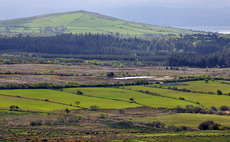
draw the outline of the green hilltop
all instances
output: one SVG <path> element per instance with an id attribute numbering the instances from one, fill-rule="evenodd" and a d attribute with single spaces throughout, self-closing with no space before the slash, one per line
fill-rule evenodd
<path id="1" fill-rule="evenodd" d="M 14 19 L 10 20 L 0 21 L 0 33 L 4 34 L 27 33 L 25 34 L 40 35 L 54 34 L 63 33 L 74 33 L 72 34 L 88 33 L 97 34 L 95 33 L 104 34 L 112 34 L 118 36 L 154 36 L 158 35 L 177 34 L 175 35 L 184 34 L 190 34 L 199 33 L 196 31 L 187 30 L 165 27 L 157 26 L 139 23 L 134 22 L 130 22 L 107 16 L 102 15 L 95 13 L 84 11 L 74 11 L 76 12 L 71 12 L 52 14 L 38 16 L 25 18 Z"/>

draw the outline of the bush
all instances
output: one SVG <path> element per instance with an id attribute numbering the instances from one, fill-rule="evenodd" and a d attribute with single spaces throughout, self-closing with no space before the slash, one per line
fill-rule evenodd
<path id="1" fill-rule="evenodd" d="M 190 113 L 194 112 L 193 111 L 194 106 L 192 105 L 186 105 L 185 107 L 187 112 Z"/>
<path id="2" fill-rule="evenodd" d="M 211 106 L 211 110 L 216 111 L 218 110 L 215 106 Z"/>
<path id="3" fill-rule="evenodd" d="M 196 113 L 200 113 L 202 109 L 201 107 L 197 106 L 196 105 L 193 109 L 193 112 Z"/>
<path id="4" fill-rule="evenodd" d="M 46 64 L 46 63 L 45 59 L 41 58 L 39 60 L 38 58 L 37 64 Z"/>
<path id="5" fill-rule="evenodd" d="M 90 110 L 95 111 L 99 110 L 99 106 L 95 105 L 91 105 L 93 106 L 90 106 Z"/>
<path id="6" fill-rule="evenodd" d="M 38 121 L 34 121 L 30 122 L 30 126 L 41 126 L 42 124 L 42 123 L 39 119 Z"/>
<path id="7" fill-rule="evenodd" d="M 123 109 L 119 109 L 119 113 L 122 114 L 126 113 L 125 112 L 125 110 Z"/>
<path id="8" fill-rule="evenodd" d="M 83 95 L 83 92 L 79 90 L 78 89 L 76 94 L 79 95 Z"/>
<path id="9" fill-rule="evenodd" d="M 108 117 L 109 115 L 106 113 L 101 113 L 99 117 L 99 118 L 104 119 Z"/>
<path id="10" fill-rule="evenodd" d="M 10 60 L 4 59 L 3 62 L 3 64 L 10 64 L 11 63 Z"/>
<path id="11" fill-rule="evenodd" d="M 218 95 L 222 95 L 223 94 L 221 90 L 217 90 L 217 93 Z"/>
<path id="12" fill-rule="evenodd" d="M 224 106 L 221 106 L 219 110 L 223 111 L 227 111 L 229 109 L 228 106 L 222 105 Z"/>
<path id="13" fill-rule="evenodd" d="M 198 129 L 203 130 L 209 130 L 213 127 L 210 126 L 214 125 L 214 122 L 212 121 L 204 121 L 206 122 L 202 122 L 198 127 Z"/>
<path id="14" fill-rule="evenodd" d="M 11 105 L 10 107 L 10 111 L 18 111 L 19 109 L 19 107 L 14 105 Z"/>
<path id="15" fill-rule="evenodd" d="M 182 108 L 179 104 L 175 109 L 177 113 L 183 113 L 187 110 L 183 108 Z"/>
<path id="16" fill-rule="evenodd" d="M 150 126 L 156 128 L 164 128 L 165 126 L 165 124 L 159 121 L 152 121 L 154 122 L 147 124 Z"/>
<path id="17" fill-rule="evenodd" d="M 111 125 L 115 128 L 129 128 L 133 127 L 133 123 L 130 121 L 121 121 L 114 123 Z"/>
<path id="18" fill-rule="evenodd" d="M 215 123 L 211 120 L 203 122 L 197 127 L 201 130 L 220 130 L 221 125 L 217 123 Z"/>
<path id="19" fill-rule="evenodd" d="M 65 87 L 76 87 L 80 85 L 80 83 L 75 81 L 68 81 L 65 83 Z"/>
<path id="20" fill-rule="evenodd" d="M 114 73 L 113 72 L 109 72 L 108 74 L 107 72 L 107 77 L 114 77 Z"/>

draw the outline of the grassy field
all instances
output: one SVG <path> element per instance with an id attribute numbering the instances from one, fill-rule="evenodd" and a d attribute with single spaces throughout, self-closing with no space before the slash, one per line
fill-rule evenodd
<path id="1" fill-rule="evenodd" d="M 182 83 L 183 85 L 169 86 L 171 87 L 178 87 L 176 88 L 181 89 L 185 88 L 192 91 L 198 91 L 207 93 L 210 92 L 217 93 L 217 90 L 221 90 L 224 94 L 226 94 L 230 93 L 230 86 L 229 84 L 225 84 L 221 83 L 222 81 L 208 81 L 208 83 L 205 83 L 205 81 L 190 81 L 188 82 L 184 82 Z M 162 86 L 162 87 L 166 88 L 170 87 L 168 86 Z M 225 82 L 226 82 L 228 81 L 223 81 Z"/>
<path id="2" fill-rule="evenodd" d="M 184 106 L 188 104 L 194 104 L 186 101 L 172 99 L 164 97 L 154 96 L 149 95 L 144 93 L 140 93 L 135 91 L 121 89 L 113 88 L 68 88 L 63 90 L 67 92 L 75 93 L 78 91 L 76 90 L 81 90 L 84 94 L 85 95 L 90 96 L 97 97 L 114 100 L 119 100 L 123 101 L 130 102 L 130 98 L 133 98 L 135 102 L 142 104 L 140 105 L 144 105 L 152 107 L 157 107 L 174 108 L 178 105 Z"/>
<path id="3" fill-rule="evenodd" d="M 197 129 L 200 123 L 208 120 L 212 120 L 216 123 L 218 123 L 225 127 L 230 127 L 230 118 L 228 115 L 206 114 L 184 113 L 176 113 L 171 110 L 165 109 L 154 109 L 159 107 L 170 108 L 174 108 L 178 105 L 184 106 L 189 104 L 198 105 L 193 102 L 198 102 L 208 108 L 213 105 L 217 107 L 229 104 L 230 97 L 226 95 L 208 94 L 177 91 L 164 88 L 155 88 L 151 86 L 124 86 L 120 87 L 109 88 L 101 87 L 91 87 L 65 88 L 57 90 L 45 89 L 24 89 L 0 90 L 0 119 L 0 126 L 4 126 L 4 129 L 0 129 L 0 141 L 10 141 L 13 137 L 19 141 L 24 141 L 28 139 L 40 141 L 45 140 L 63 140 L 59 137 L 71 141 L 77 140 L 100 141 L 109 141 L 113 140 L 122 141 L 175 141 L 181 142 L 186 141 L 191 142 L 202 141 L 228 141 L 230 137 L 229 130 L 223 131 L 199 131 L 182 131 L 178 132 L 166 128 L 173 125 L 177 127 L 185 126 L 190 128 Z M 223 88 L 228 84 L 222 84 L 218 82 L 209 82 L 212 86 L 201 88 L 204 92 L 215 87 L 227 92 L 228 88 Z M 147 123 L 158 120 L 166 124 L 166 127 L 161 129 L 159 128 L 150 127 Z M 94 111 L 87 109 L 80 109 L 76 106 L 75 101 L 80 101 L 79 107 L 90 108 L 91 105 L 98 105 L 100 109 L 98 111 Z M 114 127 L 115 124 L 119 126 L 119 122 L 131 122 L 133 125 L 127 128 Z M 23 112 L 9 111 L 9 105 L 18 105 Z M 186 84 L 192 84 L 195 91 L 195 85 L 197 82 L 198 86 L 207 85 L 202 81 L 195 81 L 193 82 L 186 82 Z M 152 95 L 145 93 L 137 92 L 140 90 L 152 92 L 161 95 Z M 31 122 L 41 122 L 40 126 L 31 126 Z M 64 111 L 67 108 L 72 110 L 68 115 Z M 30 113 L 30 111 L 37 112 L 53 112 L 51 113 Z M 136 103 L 131 103 L 130 98 L 133 98 Z M 178 100 L 179 97 L 185 98 L 185 100 Z M 76 95 L 80 91 L 84 95 Z M 37 137 L 32 137 L 36 135 Z"/>
<path id="4" fill-rule="evenodd" d="M 121 101 L 106 99 L 92 97 L 88 97 L 86 96 L 73 94 L 65 92 L 51 90 L 45 89 L 17 89 L 15 90 L 0 90 L 0 94 L 10 95 L 13 96 L 17 96 L 34 99 L 41 99 L 37 101 L 39 102 L 47 99 L 51 102 L 53 102 L 62 103 L 67 104 L 59 108 L 62 109 L 67 107 L 66 105 L 70 105 L 71 104 L 76 107 L 75 102 L 76 101 L 80 101 L 79 107 L 88 108 L 92 105 L 98 105 L 101 109 L 106 108 L 115 108 L 117 109 L 131 107 L 136 107 L 141 106 L 133 103 L 129 103 Z M 25 103 L 25 105 L 28 104 L 26 109 L 30 109 L 30 104 L 33 109 L 33 102 L 37 102 L 33 100 L 32 101 L 28 99 L 20 103 L 21 99 L 19 98 L 8 99 L 11 101 L 11 105 L 16 104 L 14 105 L 18 104 L 21 109 L 21 105 Z M 2 108 L 9 108 L 9 103 L 2 103 Z M 52 109 L 52 107 L 50 108 L 46 105 L 47 109 L 51 110 L 55 110 L 60 109 L 57 107 Z M 75 107 L 69 107 L 71 108 L 78 109 Z M 46 104 L 50 104 L 51 103 L 46 103 Z M 39 105 L 36 106 L 39 108 Z"/>
<path id="5" fill-rule="evenodd" d="M 54 103 L 47 102 L 40 100 L 42 101 L 37 100 L 33 100 L 22 98 L 10 97 L 4 96 L 0 96 L 0 108 L 3 109 L 9 109 L 9 106 L 14 105 L 19 106 L 20 109 L 24 111 L 44 112 L 46 112 L 56 110 L 63 110 L 67 108 L 70 109 L 78 109 L 78 108 L 70 106 L 63 105 Z"/>
<path id="6" fill-rule="evenodd" d="M 65 27 L 64 33 L 75 33 L 73 34 L 80 33 L 93 33 L 116 34 L 117 32 L 126 36 L 142 36 L 145 34 L 150 34 L 157 35 L 164 34 L 162 35 L 169 34 L 175 34 L 179 35 L 180 33 L 184 34 L 188 34 L 199 33 L 194 31 L 163 27 L 150 25 L 132 22 L 129 22 L 110 17 L 94 13 L 83 11 L 78 11 L 74 12 L 64 13 L 44 15 L 40 16 L 25 18 L 9 20 L 0 22 L 0 32 L 4 32 L 9 31 L 15 33 L 34 33 L 38 34 L 43 33 L 43 30 L 48 26 L 52 27 L 54 30 L 57 26 L 59 29 Z"/>
<path id="7" fill-rule="evenodd" d="M 195 101 L 193 102 L 198 102 L 202 105 L 208 108 L 209 108 L 212 106 L 221 107 L 219 106 L 225 105 L 229 105 L 230 97 L 225 95 L 215 95 L 198 93 L 194 93 L 178 91 L 166 89 L 157 88 L 142 86 L 128 86 L 124 88 L 126 89 L 137 90 L 142 90 L 147 91 L 147 90 L 151 92 L 160 94 L 164 96 L 172 97 L 180 99 L 179 98 L 181 97 L 186 99 L 184 100 Z"/>
<path id="8" fill-rule="evenodd" d="M 133 118 L 133 121 L 146 123 L 147 122 L 151 122 L 157 120 L 166 124 L 166 126 L 174 125 L 174 126 L 178 127 L 182 126 L 186 126 L 192 128 L 198 128 L 198 125 L 202 122 L 209 120 L 212 120 L 217 123 L 221 124 L 221 125 L 226 127 L 230 127 L 230 117 L 228 116 L 211 115 L 209 114 L 188 114 L 184 113 L 180 114 L 181 113 L 177 114 L 165 115 L 153 117 L 143 117 Z"/>

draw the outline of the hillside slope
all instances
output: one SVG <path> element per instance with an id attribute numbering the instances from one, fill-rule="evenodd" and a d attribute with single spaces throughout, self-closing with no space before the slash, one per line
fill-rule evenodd
<path id="1" fill-rule="evenodd" d="M 39 16 L 24 18 L 10 20 L 0 21 L 0 33 L 21 33 L 40 34 L 38 35 L 45 34 L 70 33 L 76 34 L 77 33 L 93 33 L 93 34 L 97 33 L 112 34 L 118 36 L 149 36 L 161 35 L 172 34 L 192 34 L 198 32 L 187 30 L 177 29 L 150 25 L 139 23 L 125 21 L 111 17 L 102 15 L 95 13 L 84 11 L 77 11 L 73 12 L 62 13 L 43 15 Z"/>

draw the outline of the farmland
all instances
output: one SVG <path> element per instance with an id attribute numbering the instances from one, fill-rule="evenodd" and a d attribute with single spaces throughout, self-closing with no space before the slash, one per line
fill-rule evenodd
<path id="1" fill-rule="evenodd" d="M 142 90 L 147 91 L 147 90 L 151 92 L 160 94 L 167 97 L 171 97 L 179 99 L 180 97 L 183 98 L 188 101 L 198 102 L 202 105 L 208 108 L 209 108 L 213 105 L 219 107 L 222 105 L 228 105 L 230 100 L 230 97 L 225 95 L 221 96 L 216 94 L 208 94 L 196 93 L 186 92 L 171 90 L 167 89 L 155 88 L 151 87 L 133 86 L 128 86 L 127 89 L 136 90 Z"/>
<path id="2" fill-rule="evenodd" d="M 2 89 L 0 91 L 0 126 L 4 128 L 0 130 L 0 141 L 8 141 L 12 140 L 21 141 L 61 141 L 65 140 L 74 141 L 80 140 L 85 141 L 110 141 L 114 140 L 123 141 L 127 140 L 132 141 L 138 140 L 147 141 L 165 141 L 169 140 L 180 141 L 213 141 L 220 140 L 225 141 L 229 139 L 229 111 L 220 109 L 223 105 L 229 106 L 230 97 L 227 95 L 230 91 L 229 87 L 228 74 L 229 69 L 208 69 L 211 76 L 220 77 L 217 79 L 212 78 L 206 84 L 205 77 L 206 69 L 187 68 L 186 70 L 166 70 L 165 67 L 131 67 L 117 68 L 86 64 L 66 66 L 68 65 L 42 64 L 16 64 L 12 65 L 1 65 L 1 76 L 0 81 L 2 86 L 7 85 L 18 89 Z M 221 125 L 217 128 L 223 130 L 199 130 L 198 127 L 201 123 L 208 120 L 211 120 Z M 144 79 L 115 79 L 132 76 L 151 76 L 150 78 Z M 180 82 L 178 86 L 166 82 L 173 79 Z M 116 75 L 111 78 L 106 75 L 112 72 Z M 224 94 L 218 95 L 217 90 L 221 90 Z M 24 89 L 19 89 L 21 86 L 16 84 L 24 84 Z M 12 109 L 11 106 L 18 106 L 20 109 Z M 161 126 L 157 127 L 152 124 L 157 122 Z M 49 82 L 52 86 L 45 86 L 45 82 Z M 185 81 L 192 78 L 196 81 Z M 25 88 L 25 86 L 35 88 L 31 89 Z M 96 109 L 91 107 L 96 105 Z M 178 78 L 183 78 L 183 81 Z M 215 106 L 216 110 L 212 107 Z"/>
<path id="3" fill-rule="evenodd" d="M 71 33 L 78 34 L 83 33 L 102 34 L 100 33 L 106 34 L 110 34 L 120 36 L 118 35 L 125 36 L 138 36 L 142 37 L 147 34 L 154 35 L 158 35 L 177 34 L 182 33 L 187 34 L 200 33 L 196 31 L 185 30 L 151 25 L 133 22 L 129 22 L 111 17 L 102 15 L 95 13 L 84 11 L 77 11 L 73 12 L 62 13 L 43 15 L 32 17 L 8 20 L 0 22 L 0 33 L 24 33 L 34 35 L 44 35 L 62 33 Z"/>

